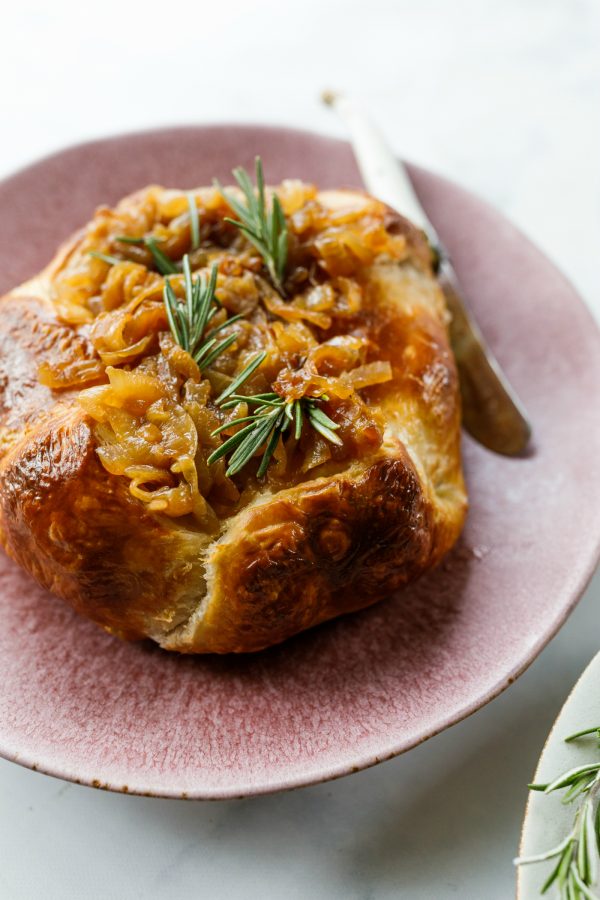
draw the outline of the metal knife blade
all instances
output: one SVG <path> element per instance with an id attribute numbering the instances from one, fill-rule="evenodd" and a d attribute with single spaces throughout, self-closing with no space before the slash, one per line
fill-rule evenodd
<path id="1" fill-rule="evenodd" d="M 354 153 L 366 187 L 374 195 L 405 216 L 424 231 L 433 248 L 438 252 L 440 260 L 438 276 L 451 315 L 450 336 L 459 374 L 464 426 L 477 441 L 497 453 L 512 456 L 523 453 L 531 437 L 531 428 L 522 405 L 485 340 L 463 296 L 452 264 L 415 192 L 406 170 L 395 156 L 379 131 L 362 110 L 344 96 L 333 92 L 324 92 L 323 101 L 337 110 L 349 129 Z"/>

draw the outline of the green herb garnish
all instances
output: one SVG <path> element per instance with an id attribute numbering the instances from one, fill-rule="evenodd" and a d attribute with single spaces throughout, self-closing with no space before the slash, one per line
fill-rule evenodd
<path id="1" fill-rule="evenodd" d="M 198 249 L 200 245 L 200 226 L 199 215 L 194 194 L 191 192 L 187 192 L 187 199 L 190 217 L 191 243 L 192 250 Z"/>
<path id="2" fill-rule="evenodd" d="M 233 170 L 233 174 L 245 198 L 245 205 L 223 189 L 219 182 L 215 181 L 216 186 L 239 220 L 228 218 L 224 220 L 237 226 L 260 253 L 268 270 L 273 285 L 281 295 L 286 296 L 283 285 L 288 252 L 288 236 L 286 220 L 278 196 L 273 194 L 271 208 L 267 209 L 262 163 L 260 157 L 256 157 L 256 191 L 245 168 L 239 167 Z"/>
<path id="3" fill-rule="evenodd" d="M 146 247 L 150 250 L 156 266 L 160 274 L 165 275 L 174 274 L 178 272 L 177 265 L 160 249 L 156 238 L 151 236 L 139 237 L 119 236 L 114 239 L 121 243 L 136 245 L 142 245 Z"/>
<path id="4" fill-rule="evenodd" d="M 207 326 L 218 311 L 222 308 L 215 294 L 218 271 L 216 263 L 212 267 L 209 278 L 203 273 L 193 279 L 187 253 L 182 259 L 185 293 L 185 302 L 179 301 L 169 279 L 165 280 L 163 295 L 169 325 L 175 341 L 190 354 L 201 369 L 207 368 L 227 349 L 237 340 L 238 334 L 230 335 L 222 341 L 218 343 L 216 335 L 224 328 L 239 320 L 241 316 L 237 315 L 227 319 L 218 326 L 206 332 Z"/>
<path id="5" fill-rule="evenodd" d="M 243 369 L 215 401 L 219 405 L 223 404 L 225 409 L 224 401 L 229 397 L 236 396 L 235 393 L 260 365 L 266 357 L 266 352 L 262 351 Z"/>
<path id="6" fill-rule="evenodd" d="M 223 409 L 231 408 L 243 401 L 256 410 L 249 415 L 232 420 L 216 429 L 212 434 L 216 435 L 233 426 L 244 425 L 209 456 L 207 461 L 209 465 L 231 452 L 226 473 L 229 477 L 240 471 L 261 448 L 265 446 L 257 473 L 258 478 L 264 477 L 281 436 L 292 426 L 295 439 L 300 438 L 305 420 L 332 444 L 341 445 L 342 441 L 335 432 L 340 427 L 319 408 L 319 403 L 328 398 L 303 398 L 299 400 L 289 401 L 275 393 L 266 393 L 249 396 L 240 395 L 228 390 L 226 402 L 222 402 L 223 394 L 220 404 Z"/>

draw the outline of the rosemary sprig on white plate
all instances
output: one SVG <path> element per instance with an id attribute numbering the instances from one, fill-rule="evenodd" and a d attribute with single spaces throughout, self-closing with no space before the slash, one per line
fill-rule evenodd
<path id="1" fill-rule="evenodd" d="M 561 802 L 567 804 L 579 800 L 571 830 L 557 846 L 541 854 L 515 859 L 515 865 L 522 865 L 555 860 L 554 868 L 539 892 L 544 895 L 554 884 L 561 900 L 600 900 L 600 895 L 591 890 L 597 883 L 600 870 L 600 761 L 576 767 L 564 773 L 548 784 L 531 784 L 529 789 L 549 794 L 562 789 L 566 792 Z M 566 737 L 566 742 L 571 742 L 593 734 L 600 742 L 600 726 L 596 726 Z"/>
<path id="2" fill-rule="evenodd" d="M 237 226 L 260 253 L 268 270 L 273 285 L 281 295 L 286 296 L 283 285 L 288 252 L 288 234 L 286 221 L 278 196 L 273 194 L 269 209 L 266 198 L 263 171 L 261 157 L 256 157 L 255 165 L 256 175 L 256 191 L 246 170 L 240 166 L 232 171 L 245 199 L 245 204 L 223 189 L 219 182 L 215 181 L 216 187 L 239 219 L 226 218 L 225 220 Z"/>
<path id="3" fill-rule="evenodd" d="M 216 435 L 237 426 L 243 426 L 210 455 L 207 461 L 209 465 L 231 452 L 226 473 L 230 477 L 238 472 L 264 447 L 256 477 L 264 477 L 281 436 L 292 427 L 295 439 L 299 439 L 306 421 L 332 444 L 341 445 L 342 441 L 336 433 L 339 427 L 318 405 L 329 398 L 325 395 L 319 398 L 306 398 L 290 401 L 272 392 L 248 396 L 236 394 L 229 390 L 219 397 L 221 408 L 226 409 L 234 407 L 243 402 L 255 410 L 248 415 L 236 418 L 215 429 L 212 434 Z"/>

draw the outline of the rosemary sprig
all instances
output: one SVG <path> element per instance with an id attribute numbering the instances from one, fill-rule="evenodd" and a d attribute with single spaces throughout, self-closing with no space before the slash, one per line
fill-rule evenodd
<path id="1" fill-rule="evenodd" d="M 152 236 L 137 237 L 119 236 L 114 239 L 121 243 L 136 245 L 143 245 L 149 249 L 154 260 L 156 267 L 160 274 L 165 275 L 174 274 L 178 272 L 177 265 L 160 249 L 156 238 Z"/>
<path id="2" fill-rule="evenodd" d="M 237 226 L 260 253 L 268 270 L 273 285 L 281 295 L 286 296 L 283 285 L 288 252 L 288 236 L 286 220 L 278 196 L 273 194 L 270 210 L 267 206 L 261 157 L 256 157 L 255 163 L 256 175 L 256 191 L 246 170 L 240 166 L 232 171 L 245 199 L 245 205 L 223 189 L 219 182 L 215 181 L 216 186 L 239 220 L 228 218 L 224 220 Z"/>
<path id="3" fill-rule="evenodd" d="M 238 472 L 264 447 L 263 453 L 257 472 L 259 478 L 264 476 L 277 446 L 280 436 L 293 426 L 295 439 L 300 438 L 305 420 L 331 443 L 341 445 L 342 441 L 335 432 L 340 427 L 318 407 L 322 401 L 328 399 L 325 395 L 319 398 L 305 398 L 289 401 L 275 393 L 264 393 L 251 396 L 239 395 L 228 389 L 226 402 L 222 402 L 225 397 L 221 395 L 221 407 L 226 410 L 244 402 L 255 409 L 249 415 L 232 420 L 217 428 L 212 434 L 217 435 L 233 426 L 244 425 L 208 457 L 208 465 L 231 453 L 226 474 L 230 477 Z"/>
<path id="4" fill-rule="evenodd" d="M 168 276 L 165 280 L 163 295 L 168 322 L 175 341 L 189 353 L 201 369 L 206 369 L 227 349 L 236 341 L 238 335 L 233 333 L 218 343 L 216 335 L 223 329 L 241 318 L 240 314 L 227 319 L 218 326 L 207 332 L 206 328 L 221 306 L 215 294 L 218 270 L 217 264 L 212 266 L 209 278 L 203 273 L 193 279 L 188 254 L 182 260 L 185 294 L 185 303 L 178 300 Z"/>
<path id="5" fill-rule="evenodd" d="M 600 761 L 579 766 L 564 773 L 548 784 L 530 784 L 530 789 L 549 794 L 558 790 L 564 790 L 563 803 L 568 804 L 580 797 L 580 804 L 576 812 L 571 831 L 556 847 L 538 855 L 515 859 L 515 865 L 523 865 L 556 859 L 554 868 L 539 892 L 544 895 L 554 883 L 562 900 L 600 900 L 599 895 L 590 889 L 597 884 L 600 867 L 600 806 L 598 802 L 600 791 Z M 600 742 L 600 726 L 594 726 L 566 737 L 565 741 L 569 743 L 594 734 Z"/>

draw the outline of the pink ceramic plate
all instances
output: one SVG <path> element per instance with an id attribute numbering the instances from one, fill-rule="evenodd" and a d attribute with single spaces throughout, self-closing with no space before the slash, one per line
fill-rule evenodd
<path id="1" fill-rule="evenodd" d="M 328 624 L 259 655 L 239 658 L 177 658 L 146 644 L 128 645 L 108 636 L 41 589 L 8 560 L 0 555 L 0 752 L 8 758 L 61 777 L 108 788 L 168 796 L 222 798 L 290 788 L 349 773 L 405 751 L 479 708 L 520 674 L 560 626 L 586 584 L 596 559 L 600 529 L 600 421 L 596 411 L 600 379 L 600 340 L 590 316 L 564 277 L 497 212 L 461 189 L 427 171 L 411 169 L 420 197 L 450 251 L 481 326 L 528 408 L 535 428 L 535 447 L 526 459 L 502 459 L 465 439 L 464 456 L 472 506 L 463 540 L 441 568 L 408 590 L 371 609 Z M 151 182 L 188 188 L 226 177 L 234 164 L 251 165 L 256 152 L 262 155 L 270 181 L 294 175 L 327 186 L 361 184 L 349 146 L 336 140 L 279 128 L 218 126 L 165 130 L 115 138 L 69 149 L 21 172 L 0 185 L 0 291 L 21 282 L 48 261 L 60 241 L 89 218 L 95 207 Z"/>

